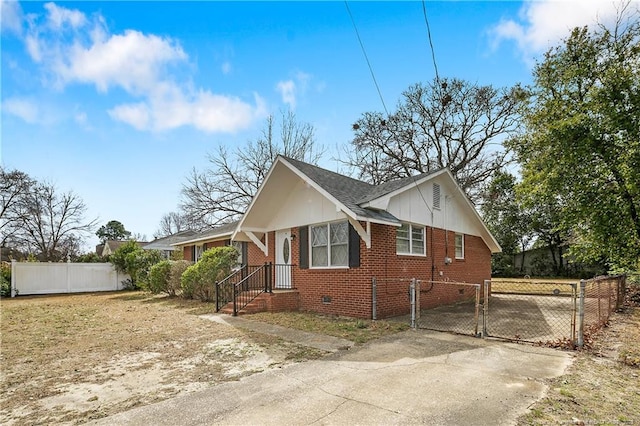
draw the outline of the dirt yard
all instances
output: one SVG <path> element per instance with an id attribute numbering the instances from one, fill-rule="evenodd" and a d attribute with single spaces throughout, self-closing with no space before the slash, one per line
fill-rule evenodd
<path id="1" fill-rule="evenodd" d="M 4 299 L 0 300 L 1 330 L 0 364 L 0 425 L 75 424 L 110 415 L 143 404 L 147 404 L 202 389 L 220 382 L 232 380 L 289 363 L 320 357 L 323 353 L 269 336 L 243 332 L 232 327 L 201 319 L 198 314 L 213 313 L 213 305 L 181 300 L 153 297 L 140 293 L 103 293 L 95 294 Z"/>

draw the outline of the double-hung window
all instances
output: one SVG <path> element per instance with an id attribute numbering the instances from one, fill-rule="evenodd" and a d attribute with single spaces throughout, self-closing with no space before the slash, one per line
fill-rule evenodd
<path id="1" fill-rule="evenodd" d="M 462 234 L 456 233 L 455 236 L 455 258 L 458 259 L 464 259 L 464 235 Z"/>
<path id="2" fill-rule="evenodd" d="M 425 230 L 424 226 L 415 225 L 403 223 L 396 231 L 396 248 L 397 254 L 420 255 L 426 255 L 425 244 Z"/>
<path id="3" fill-rule="evenodd" d="M 348 226 L 348 222 L 340 222 L 324 224 L 310 227 L 311 263 L 311 267 L 343 267 L 348 266 L 349 253 L 348 248 L 349 231 Z"/>

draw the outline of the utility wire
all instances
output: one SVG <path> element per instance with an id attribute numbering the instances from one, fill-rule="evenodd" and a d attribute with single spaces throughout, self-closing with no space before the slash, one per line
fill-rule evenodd
<path id="1" fill-rule="evenodd" d="M 435 55 L 435 53 L 432 40 L 429 22 L 428 19 L 426 9 L 426 5 L 425 0 L 422 0 L 422 6 L 424 18 L 426 24 L 428 39 L 431 51 L 433 65 L 435 70 L 436 82 L 440 81 L 439 80 L 439 76 Z"/>
<path id="2" fill-rule="evenodd" d="M 372 67 L 367 54 L 363 43 L 360 36 L 354 19 L 348 4 L 347 0 L 344 1 L 345 5 L 351 20 L 360 45 L 365 58 L 372 77 L 374 83 L 387 117 L 389 116 L 389 114 L 385 103 L 380 89 Z"/>

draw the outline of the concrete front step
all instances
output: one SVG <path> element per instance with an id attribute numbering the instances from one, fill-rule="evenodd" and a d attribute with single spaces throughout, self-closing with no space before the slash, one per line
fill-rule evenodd
<path id="1" fill-rule="evenodd" d="M 237 313 L 238 315 L 251 314 L 267 311 L 267 302 L 264 300 L 265 294 L 260 295 Z M 233 316 L 233 302 L 230 302 L 220 309 L 220 313 L 228 314 Z"/>
<path id="2" fill-rule="evenodd" d="M 299 294 L 297 290 L 276 290 L 272 293 L 262 293 L 251 302 L 238 313 L 239 315 L 246 314 L 250 314 L 262 312 L 271 312 L 296 311 L 300 309 Z M 233 304 L 231 301 L 218 312 L 233 315 Z"/>

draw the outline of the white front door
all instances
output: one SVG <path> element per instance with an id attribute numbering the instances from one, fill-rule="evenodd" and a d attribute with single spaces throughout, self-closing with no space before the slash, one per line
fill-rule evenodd
<path id="1" fill-rule="evenodd" d="M 275 249 L 276 253 L 275 278 L 275 288 L 292 288 L 291 277 L 291 229 L 286 230 L 276 231 L 276 245 Z"/>

